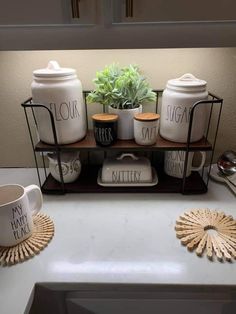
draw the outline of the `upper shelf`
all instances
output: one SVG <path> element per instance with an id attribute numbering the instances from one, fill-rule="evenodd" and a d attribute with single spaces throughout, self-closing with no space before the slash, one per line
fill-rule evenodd
<path id="1" fill-rule="evenodd" d="M 96 145 L 92 130 L 89 130 L 87 135 L 84 139 L 78 142 L 70 144 L 64 145 L 59 145 L 59 148 L 64 151 L 79 150 L 95 151 L 96 150 L 121 150 L 138 151 L 143 148 L 147 151 L 154 151 L 177 150 L 187 150 L 187 145 L 185 144 L 172 142 L 164 139 L 158 135 L 158 138 L 156 144 L 151 146 L 143 146 L 136 144 L 134 140 L 119 140 L 113 145 L 108 147 L 104 147 Z M 195 151 L 201 150 L 203 151 L 207 151 L 212 149 L 212 145 L 204 138 L 199 141 L 190 144 L 190 150 Z M 40 141 L 36 144 L 35 149 L 37 151 L 43 151 L 47 152 L 56 150 L 56 146 L 47 144 Z"/>

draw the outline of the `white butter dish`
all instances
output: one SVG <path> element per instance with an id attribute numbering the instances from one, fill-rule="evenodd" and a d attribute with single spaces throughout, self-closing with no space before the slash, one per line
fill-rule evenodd
<path id="1" fill-rule="evenodd" d="M 147 182 L 131 183 L 107 183 L 102 181 L 101 177 L 102 173 L 102 169 L 99 170 L 98 175 L 97 181 L 98 185 L 106 187 L 135 187 L 133 186 L 142 187 L 149 187 L 154 186 L 158 184 L 158 177 L 155 169 L 153 167 L 152 169 L 152 180 L 151 182 Z"/>
<path id="2" fill-rule="evenodd" d="M 119 184 L 125 184 L 125 185 L 129 184 L 150 183 L 153 181 L 152 169 L 150 161 L 144 157 L 137 157 L 133 154 L 124 153 L 120 156 L 116 158 L 109 158 L 105 159 L 101 172 L 101 182 L 106 183 L 111 183 L 116 185 Z"/>

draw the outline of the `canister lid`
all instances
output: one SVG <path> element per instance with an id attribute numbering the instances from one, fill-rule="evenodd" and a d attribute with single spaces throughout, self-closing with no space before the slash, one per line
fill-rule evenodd
<path id="1" fill-rule="evenodd" d="M 33 71 L 33 75 L 36 77 L 57 77 L 61 77 L 65 76 L 74 75 L 76 72 L 76 70 L 71 68 L 61 68 L 57 61 L 49 61 L 47 68 L 40 69 Z"/>
<path id="2" fill-rule="evenodd" d="M 206 89 L 207 82 L 203 80 L 197 78 L 193 75 L 189 73 L 187 73 L 185 74 L 179 78 L 168 80 L 167 85 L 168 88 L 185 91 L 205 91 Z"/>
<path id="3" fill-rule="evenodd" d="M 118 115 L 114 114 L 100 113 L 102 114 L 94 114 L 92 117 L 93 120 L 103 122 L 112 122 L 117 120 L 118 119 Z"/>
<path id="4" fill-rule="evenodd" d="M 160 117 L 160 115 L 155 113 L 139 113 L 135 115 L 134 118 L 139 121 L 146 121 L 146 122 L 150 121 L 154 121 L 159 119 Z"/>

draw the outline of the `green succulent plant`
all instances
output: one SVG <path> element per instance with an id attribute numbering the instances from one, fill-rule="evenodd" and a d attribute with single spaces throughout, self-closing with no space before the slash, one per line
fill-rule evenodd
<path id="1" fill-rule="evenodd" d="M 109 105 L 114 108 L 121 109 L 130 109 L 138 107 L 145 102 L 151 102 L 156 100 L 156 94 L 152 90 L 144 77 L 140 74 L 137 66 L 131 65 L 121 68 L 116 64 L 112 64 L 105 67 L 105 69 L 96 73 L 96 77 L 93 81 L 95 85 L 94 91 L 90 92 L 87 97 L 88 103 L 100 103 L 104 105 Z"/>

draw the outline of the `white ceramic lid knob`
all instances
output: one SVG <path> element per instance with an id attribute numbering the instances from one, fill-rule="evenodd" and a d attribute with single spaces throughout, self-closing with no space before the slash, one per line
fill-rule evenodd
<path id="1" fill-rule="evenodd" d="M 187 73 L 183 75 L 179 78 L 179 80 L 184 81 L 190 81 L 194 80 L 194 81 L 198 80 L 195 76 L 190 73 Z"/>
<path id="2" fill-rule="evenodd" d="M 61 68 L 57 61 L 49 61 L 47 68 L 47 69 L 57 71 L 61 69 Z"/>
<path id="3" fill-rule="evenodd" d="M 48 78 L 48 77 L 52 78 L 52 77 L 54 78 L 66 76 L 74 75 L 76 74 L 76 70 L 71 68 L 62 68 L 57 61 L 52 60 L 51 62 L 50 60 L 46 68 L 40 69 L 33 71 L 34 77 L 41 78 Z"/>

